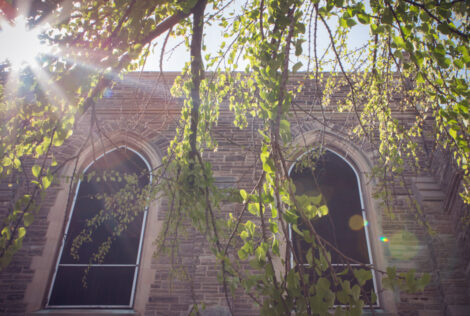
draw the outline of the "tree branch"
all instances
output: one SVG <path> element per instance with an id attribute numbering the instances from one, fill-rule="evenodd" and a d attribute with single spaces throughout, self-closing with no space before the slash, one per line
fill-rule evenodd
<path id="1" fill-rule="evenodd" d="M 443 24 L 443 22 L 436 16 L 423 4 L 415 2 L 411 0 L 404 0 L 405 2 L 409 4 L 420 8 L 423 10 L 433 19 L 439 24 Z M 448 25 L 449 30 L 454 33 L 462 37 L 467 40 L 470 38 L 470 34 L 468 34 L 464 33 L 452 26 Z M 389 4 L 388 2 L 385 3 Z"/>
<path id="2" fill-rule="evenodd" d="M 199 119 L 199 109 L 201 101 L 200 96 L 200 83 L 204 76 L 204 71 L 201 53 L 204 21 L 204 13 L 207 1 L 208 0 L 199 0 L 194 8 L 193 21 L 193 29 L 190 49 L 191 59 L 191 78 L 192 82 L 191 89 L 191 103 L 192 101 L 190 128 L 191 133 L 189 137 L 190 148 L 189 159 L 194 161 L 197 151 L 197 131 Z"/>

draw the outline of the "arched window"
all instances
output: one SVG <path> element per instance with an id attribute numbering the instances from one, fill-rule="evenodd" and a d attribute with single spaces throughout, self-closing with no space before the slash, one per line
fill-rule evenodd
<path id="1" fill-rule="evenodd" d="M 86 168 L 82 179 L 78 184 L 65 234 L 53 278 L 46 307 L 53 308 L 97 307 L 102 308 L 132 308 L 140 258 L 144 226 L 147 213 L 138 192 L 150 182 L 149 165 L 138 153 L 123 147 L 108 152 Z"/>
<path id="2" fill-rule="evenodd" d="M 325 150 L 322 154 L 308 153 L 304 156 L 314 167 L 303 167 L 294 165 L 291 170 L 290 175 L 296 187 L 296 195 L 302 195 L 317 196 L 321 193 L 328 207 L 328 215 L 314 219 L 313 224 L 316 232 L 334 247 L 342 253 L 342 255 L 327 246 L 331 254 L 331 265 L 337 274 L 348 268 L 354 269 L 361 266 L 373 264 L 368 236 L 366 214 L 363 203 L 359 178 L 355 170 L 349 162 L 339 155 L 331 150 Z M 295 253 L 303 265 L 307 265 L 306 255 L 309 245 L 296 233 L 292 230 L 292 238 Z M 363 298 L 370 301 L 372 291 L 377 293 L 375 276 L 373 272 L 373 278 L 363 286 Z M 350 269 L 345 277 L 351 280 L 351 284 L 357 283 L 353 273 Z"/>

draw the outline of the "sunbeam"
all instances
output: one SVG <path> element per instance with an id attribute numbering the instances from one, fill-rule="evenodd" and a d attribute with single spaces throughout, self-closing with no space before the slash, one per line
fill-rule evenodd
<path id="1" fill-rule="evenodd" d="M 62 90 L 50 77 L 46 72 L 39 67 L 34 67 L 34 65 L 31 69 L 36 77 L 39 84 L 43 91 L 47 91 L 49 101 L 59 107 L 62 107 L 63 104 L 67 104 L 69 102 L 68 98 Z"/>
<path id="2" fill-rule="evenodd" d="M 0 62 L 8 61 L 12 70 L 17 72 L 21 67 L 31 65 L 35 63 L 37 57 L 48 52 L 49 48 L 41 42 L 39 36 L 41 32 L 41 27 L 29 28 L 27 19 L 23 16 L 19 16 L 14 20 L 13 25 L 5 20 L 1 20 L 0 43 L 2 43 L 2 48 L 0 51 Z"/>

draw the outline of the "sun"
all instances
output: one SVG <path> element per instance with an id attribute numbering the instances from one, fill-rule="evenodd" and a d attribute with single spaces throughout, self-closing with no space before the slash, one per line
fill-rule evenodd
<path id="1" fill-rule="evenodd" d="M 28 26 L 27 19 L 22 16 L 18 16 L 14 21 L 13 25 L 7 22 L 1 25 L 0 36 L 0 44 L 2 48 L 0 51 L 0 63 L 7 61 L 9 61 L 11 68 L 15 70 L 27 65 L 32 66 L 36 64 L 36 57 L 47 52 L 47 47 L 41 43 L 39 36 L 41 31 L 38 27 L 31 29 Z"/>

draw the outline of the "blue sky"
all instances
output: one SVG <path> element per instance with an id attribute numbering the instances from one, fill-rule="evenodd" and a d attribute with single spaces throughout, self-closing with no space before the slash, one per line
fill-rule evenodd
<path id="1" fill-rule="evenodd" d="M 176 38 L 169 37 L 162 63 L 163 71 L 181 71 L 185 63 L 189 61 L 189 50 L 185 45 L 182 37 Z M 204 31 L 205 35 L 204 42 L 206 49 L 203 56 L 208 53 L 215 55 L 222 41 L 230 42 L 230 40 L 223 37 L 223 29 L 216 24 L 208 25 L 206 23 Z M 358 48 L 364 45 L 369 38 L 369 27 L 364 25 L 357 24 L 352 29 L 347 42 L 350 49 Z M 166 34 L 164 34 L 155 41 L 156 44 L 153 49 L 153 53 L 150 54 L 144 68 L 145 71 L 160 71 L 160 58 L 161 50 Z M 324 51 L 328 46 L 330 40 L 325 28 L 319 20 L 318 25 L 318 37 L 317 41 L 318 49 L 318 55 L 322 55 Z M 305 72 L 307 61 L 306 56 L 308 49 L 308 41 L 303 44 L 304 57 L 300 59 L 305 66 L 299 70 Z M 241 6 L 235 7 L 238 3 L 234 1 L 234 4 L 230 10 L 234 10 L 235 14 L 240 11 Z M 330 28 L 334 31 L 336 28 L 336 20 L 329 20 Z M 242 62 L 238 65 L 238 70 L 243 70 L 246 64 Z M 333 58 L 332 53 L 326 58 Z M 291 60 L 293 65 L 298 60 Z M 307 40 L 308 34 L 308 29 L 305 35 Z"/>

